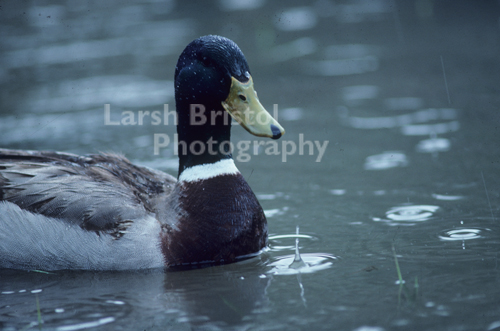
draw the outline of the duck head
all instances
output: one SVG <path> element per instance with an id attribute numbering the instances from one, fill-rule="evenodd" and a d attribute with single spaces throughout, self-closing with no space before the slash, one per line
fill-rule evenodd
<path id="1" fill-rule="evenodd" d="M 186 47 L 180 56 L 175 71 L 175 94 L 178 119 L 177 127 L 179 148 L 179 175 L 187 168 L 197 165 L 217 162 L 222 159 L 231 158 L 230 142 L 231 117 L 235 119 L 242 127 L 255 136 L 279 139 L 285 132 L 281 126 L 265 109 L 260 102 L 254 89 L 249 67 L 244 55 L 237 45 L 232 41 L 224 37 L 208 35 L 194 40 Z"/>

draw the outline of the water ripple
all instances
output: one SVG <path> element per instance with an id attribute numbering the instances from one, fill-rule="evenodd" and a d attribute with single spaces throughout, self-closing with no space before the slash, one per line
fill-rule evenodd
<path id="1" fill-rule="evenodd" d="M 273 251 L 277 251 L 290 250 L 294 249 L 295 245 L 291 244 L 289 245 L 285 245 L 285 242 L 289 239 L 304 239 L 312 241 L 314 241 L 318 240 L 318 238 L 310 235 L 304 234 L 285 234 L 283 235 L 273 235 L 269 236 L 270 248 Z"/>
<path id="2" fill-rule="evenodd" d="M 296 234 L 290 234 L 269 236 L 269 240 L 272 242 L 279 242 L 284 239 L 295 239 L 295 245 L 291 246 L 275 246 L 270 249 L 276 251 L 285 250 L 296 250 L 294 255 L 279 256 L 275 258 L 275 261 L 268 264 L 272 269 L 268 271 L 269 274 L 288 275 L 306 273 L 311 273 L 330 268 L 337 257 L 326 253 L 313 253 L 301 254 L 299 250 L 299 238 L 313 240 L 318 239 L 312 236 L 299 234 L 299 228 L 297 225 Z"/>
<path id="3" fill-rule="evenodd" d="M 385 219 L 376 217 L 373 217 L 372 220 L 378 222 L 384 222 L 390 225 L 403 225 L 399 222 L 409 222 L 405 225 L 414 225 L 414 222 L 420 222 L 429 220 L 435 213 L 439 208 L 438 206 L 428 205 L 411 205 L 409 206 L 402 206 L 394 207 L 387 211 Z"/>
<path id="4" fill-rule="evenodd" d="M 447 108 L 435 108 L 423 109 L 404 114 L 389 116 L 383 116 L 363 117 L 350 115 L 356 109 L 351 109 L 345 106 L 339 106 L 337 111 L 343 125 L 358 129 L 383 129 L 396 128 L 400 127 L 402 134 L 410 136 L 419 135 L 442 134 L 456 131 L 461 127 L 457 119 L 458 113 L 457 109 Z M 362 92 L 366 93 L 370 91 L 366 86 L 364 89 L 357 87 L 353 91 L 358 93 Z M 445 122 L 430 124 L 416 124 L 419 123 L 426 123 L 441 120 L 449 120 Z M 367 94 L 368 96 L 377 97 L 373 90 L 371 94 Z M 351 90 L 346 90 L 344 99 L 350 95 L 346 93 Z M 347 99 L 348 103 L 353 99 Z M 365 95 L 364 99 L 368 99 Z"/>
<path id="5" fill-rule="evenodd" d="M 438 236 L 440 240 L 445 241 L 461 241 L 475 239 L 484 238 L 483 232 L 492 230 L 485 228 L 486 229 L 472 228 L 458 228 L 460 229 L 445 230 L 442 234 Z"/>
<path id="6" fill-rule="evenodd" d="M 413 205 L 415 206 L 410 206 L 394 207 L 388 211 L 386 213 L 387 218 L 397 221 L 425 221 L 429 219 L 439 208 L 438 206 L 426 205 Z"/>
<path id="7" fill-rule="evenodd" d="M 104 317 L 106 318 L 101 318 L 95 321 L 90 322 L 78 323 L 76 324 L 63 326 L 56 328 L 56 330 L 61 331 L 71 331 L 92 328 L 104 325 L 115 321 L 115 317 Z"/>
<path id="8" fill-rule="evenodd" d="M 295 255 L 289 255 L 277 257 L 275 261 L 268 265 L 273 268 L 267 272 L 270 274 L 281 275 L 290 275 L 302 273 L 312 273 L 332 267 L 334 261 L 338 258 L 330 254 L 324 253 L 307 253 L 305 254 L 301 254 L 301 258 L 304 263 L 302 266 L 298 267 L 294 266 Z"/>

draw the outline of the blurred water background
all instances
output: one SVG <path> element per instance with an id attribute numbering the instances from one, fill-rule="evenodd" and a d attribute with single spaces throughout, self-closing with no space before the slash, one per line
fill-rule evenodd
<path id="1" fill-rule="evenodd" d="M 234 143 L 249 141 L 249 149 L 243 143 L 234 153 L 237 165 L 264 206 L 269 223 L 271 249 L 260 256 L 240 263 L 197 270 L 105 273 L 83 272 L 38 273 L 0 270 L 0 328 L 4 330 L 39 329 L 50 330 L 104 329 L 109 330 L 333 330 L 379 331 L 386 330 L 500 330 L 500 270 L 498 264 L 500 248 L 500 1 L 362 0 L 276 1 L 262 0 L 173 1 L 45 1 L 0 1 L 0 148 L 54 150 L 83 154 L 111 151 L 124 153 L 131 161 L 176 174 L 177 162 L 172 143 L 155 151 L 154 134 L 164 134 L 172 140 L 176 128 L 168 112 L 174 110 L 173 75 L 178 55 L 190 41 L 204 34 L 219 34 L 235 40 L 248 60 L 260 100 L 287 130 L 275 151 L 237 126 L 232 129 Z M 297 247 L 304 263 L 293 263 Z M 107 119 L 105 104 L 111 105 Z M 322 156 L 317 146 L 325 146 Z"/>

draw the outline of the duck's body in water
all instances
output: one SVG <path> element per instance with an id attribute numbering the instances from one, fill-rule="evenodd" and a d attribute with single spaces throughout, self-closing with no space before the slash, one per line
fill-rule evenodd
<path id="1" fill-rule="evenodd" d="M 165 173 L 133 165 L 123 156 L 108 154 L 81 156 L 63 153 L 8 150 L 0 150 L 0 268 L 53 270 L 60 269 L 81 269 L 108 270 L 153 268 L 206 263 L 229 263 L 257 253 L 267 245 L 267 222 L 262 209 L 254 194 L 234 164 L 229 148 L 231 121 L 220 113 L 229 114 L 252 134 L 277 139 L 284 133 L 283 128 L 267 113 L 258 100 L 244 55 L 235 43 L 223 37 L 207 36 L 196 39 L 188 45 L 179 58 L 175 73 L 176 105 L 178 118 L 179 156 L 179 173 L 177 179 Z M 194 123 L 191 113 L 192 105 L 204 109 L 205 124 Z"/>

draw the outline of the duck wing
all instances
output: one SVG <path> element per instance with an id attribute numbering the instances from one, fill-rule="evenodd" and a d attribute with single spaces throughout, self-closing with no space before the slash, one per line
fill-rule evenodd
<path id="1" fill-rule="evenodd" d="M 22 209 L 77 225 L 86 230 L 107 233 L 119 238 L 134 219 L 142 218 L 156 213 L 155 201 L 164 200 L 171 192 L 176 182 L 174 177 L 159 171 L 133 165 L 125 157 L 114 154 L 102 154 L 83 156 L 65 153 L 50 152 L 21 151 L 0 149 L 0 201 L 6 201 L 16 204 Z"/>

